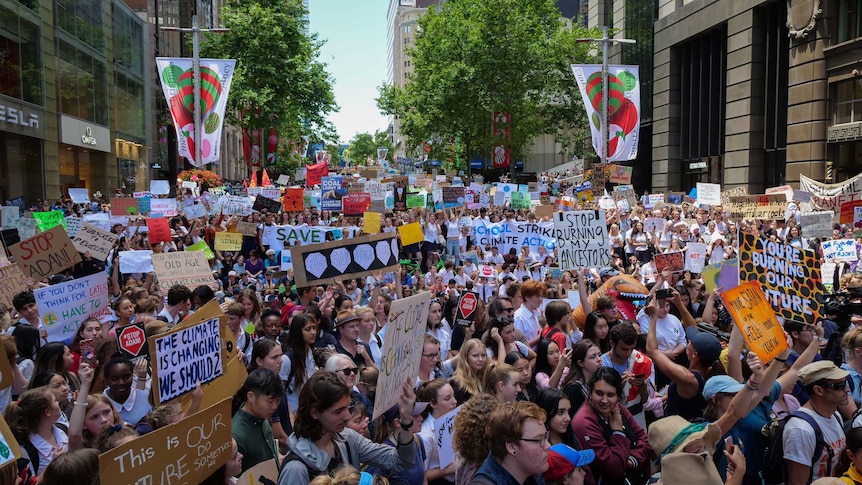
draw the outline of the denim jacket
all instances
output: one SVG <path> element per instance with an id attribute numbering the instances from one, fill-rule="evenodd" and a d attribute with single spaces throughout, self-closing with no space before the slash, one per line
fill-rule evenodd
<path id="1" fill-rule="evenodd" d="M 544 478 L 540 475 L 529 476 L 523 484 L 517 482 L 511 475 L 499 462 L 489 455 L 480 467 L 471 481 L 469 485 L 479 485 L 487 483 L 483 480 L 487 480 L 496 485 L 545 485 Z"/>

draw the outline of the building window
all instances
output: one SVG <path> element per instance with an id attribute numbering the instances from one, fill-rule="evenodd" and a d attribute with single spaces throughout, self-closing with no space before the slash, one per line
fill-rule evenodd
<path id="1" fill-rule="evenodd" d="M 411 26 L 409 25 L 403 27 L 403 32 L 406 33 L 410 33 L 411 31 Z"/>
<path id="2" fill-rule="evenodd" d="M 844 81 L 832 84 L 830 91 L 833 107 L 832 111 L 833 115 L 833 124 L 839 124 L 857 122 L 862 121 L 862 80 L 854 79 Z"/>
<path id="3" fill-rule="evenodd" d="M 60 103 L 62 113 L 103 125 L 108 126 L 107 89 L 107 70 L 104 62 L 91 56 L 87 53 L 61 40 L 59 43 L 58 72 Z"/>
<path id="4" fill-rule="evenodd" d="M 862 36 L 862 0 L 838 0 L 839 7 L 837 11 L 838 21 L 838 42 L 845 42 Z"/>
<path id="5" fill-rule="evenodd" d="M 38 105 L 44 105 L 42 97 L 42 89 L 41 32 L 38 26 L 28 21 L 25 17 L 14 14 L 4 6 L 0 5 L 0 94 L 19 99 Z"/>
<path id="6" fill-rule="evenodd" d="M 57 26 L 78 39 L 103 53 L 105 52 L 105 38 L 103 13 L 101 7 L 101 0 L 58 0 L 56 6 Z"/>

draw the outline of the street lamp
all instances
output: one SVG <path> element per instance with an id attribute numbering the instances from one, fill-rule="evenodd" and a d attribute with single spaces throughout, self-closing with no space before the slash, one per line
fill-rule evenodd
<path id="1" fill-rule="evenodd" d="M 195 14 L 192 17 L 192 28 L 168 27 L 160 27 L 165 31 L 176 31 L 186 33 L 191 32 L 193 43 L 193 59 L 194 121 L 194 142 L 195 148 L 193 156 L 196 163 L 200 164 L 202 159 L 201 156 L 202 143 L 201 136 L 202 123 L 201 116 L 200 81 L 201 83 L 200 70 L 200 32 L 224 33 L 229 32 L 229 29 L 221 28 L 201 29 L 199 25 L 199 18 L 198 14 L 201 10 L 201 0 L 196 0 Z"/>

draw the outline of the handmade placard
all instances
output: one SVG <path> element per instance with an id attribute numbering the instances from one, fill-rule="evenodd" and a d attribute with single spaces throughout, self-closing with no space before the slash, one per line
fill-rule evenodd
<path id="1" fill-rule="evenodd" d="M 788 348 L 787 340 L 784 331 L 778 321 L 772 306 L 757 281 L 750 281 L 735 288 L 731 288 L 722 292 L 720 296 L 738 329 L 742 334 L 749 348 L 765 363 L 769 362 L 782 353 Z"/>
<path id="2" fill-rule="evenodd" d="M 608 237 L 605 210 L 595 210 L 593 211 L 567 211 L 555 213 L 553 218 L 554 224 L 553 228 L 557 245 L 559 265 L 561 269 L 566 270 L 603 267 L 610 266 L 612 262 L 608 248 Z"/>
<path id="3" fill-rule="evenodd" d="M 304 246 L 292 247 L 291 252 L 295 274 L 295 281 L 298 288 L 330 281 L 334 278 L 344 279 L 365 277 L 379 271 L 388 272 L 399 268 L 399 249 L 395 234 L 384 233 Z"/>
<path id="4" fill-rule="evenodd" d="M 216 251 L 239 251 L 242 247 L 243 235 L 238 233 L 220 232 L 216 232 L 215 237 L 214 246 Z"/>
<path id="5" fill-rule="evenodd" d="M 112 314 L 109 304 L 109 293 L 107 276 L 103 271 L 96 274 L 41 288 L 35 289 L 34 294 L 41 321 L 46 331 L 48 341 L 67 341 L 74 338 L 82 322 L 89 317 L 103 319 Z"/>
<path id="6" fill-rule="evenodd" d="M 47 231 L 32 237 L 10 247 L 9 250 L 25 276 L 31 277 L 37 281 L 58 273 L 72 266 L 81 261 L 81 257 L 63 228 L 56 226 Z"/>
<path id="7" fill-rule="evenodd" d="M 125 197 L 127 198 L 115 198 L 111 199 L 111 214 L 118 216 L 139 215 L 140 211 L 139 204 L 139 199 L 131 198 Z"/>
<path id="8" fill-rule="evenodd" d="M 76 249 L 83 254 L 89 252 L 94 259 L 102 261 L 106 260 L 118 237 L 115 233 L 109 232 L 87 223 L 84 223 L 72 241 Z"/>
<path id="9" fill-rule="evenodd" d="M 674 252 L 669 252 L 657 254 L 654 255 L 654 262 L 656 271 L 660 273 L 665 269 L 669 269 L 673 272 L 682 272 L 685 267 L 685 263 L 683 253 L 679 251 Z"/>
<path id="10" fill-rule="evenodd" d="M 224 374 L 224 363 L 220 337 L 221 325 L 219 317 L 195 325 L 171 330 L 167 333 L 154 336 L 149 339 L 149 351 L 153 364 L 153 384 L 152 389 L 154 404 L 162 403 L 194 390 L 198 381 L 202 384 L 212 381 Z"/>
<path id="11" fill-rule="evenodd" d="M 0 303 L 3 303 L 9 309 L 13 308 L 12 301 L 13 297 L 17 294 L 28 289 L 26 282 L 27 278 L 22 272 L 17 264 L 13 263 L 5 266 L 0 267 Z"/>
<path id="12" fill-rule="evenodd" d="M 156 253 L 152 255 L 153 266 L 159 281 L 160 286 L 164 292 L 175 285 L 183 285 L 192 290 L 201 285 L 213 287 L 215 283 L 210 268 L 203 251 L 179 251 L 166 253 Z"/>
<path id="13" fill-rule="evenodd" d="M 279 201 L 270 199 L 261 195 L 256 197 L 254 204 L 252 208 L 254 211 L 263 212 L 264 210 L 271 213 L 276 213 L 282 208 L 282 204 Z"/>

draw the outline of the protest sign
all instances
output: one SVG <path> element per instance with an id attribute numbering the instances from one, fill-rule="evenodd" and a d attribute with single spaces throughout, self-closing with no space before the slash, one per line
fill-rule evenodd
<path id="1" fill-rule="evenodd" d="M 110 222 L 111 217 L 109 213 L 94 213 L 92 214 L 84 214 L 83 218 L 83 222 L 91 224 L 107 231 L 110 231 L 111 227 Z"/>
<path id="2" fill-rule="evenodd" d="M 101 484 L 198 484 L 217 471 L 232 458 L 231 411 L 231 399 L 225 399 L 220 402 L 184 418 L 177 422 L 160 428 L 99 455 L 99 473 Z"/>
<path id="3" fill-rule="evenodd" d="M 203 251 L 207 260 L 211 260 L 215 258 L 215 255 L 210 247 L 207 244 L 203 239 L 192 245 L 185 247 L 185 251 Z"/>
<path id="4" fill-rule="evenodd" d="M 460 411 L 462 406 L 458 406 L 457 408 L 434 420 L 434 428 L 436 445 L 438 449 L 438 456 L 440 467 L 444 468 L 455 461 L 455 453 L 452 446 L 453 442 L 454 424 L 456 416 Z"/>
<path id="5" fill-rule="evenodd" d="M 424 292 L 414 296 L 396 300 L 392 302 L 385 329 L 383 346 L 384 352 L 379 365 L 379 372 L 372 419 L 376 419 L 399 401 L 403 384 L 409 380 L 412 385 L 419 368 L 423 345 L 423 336 L 430 303 L 431 292 Z"/>
<path id="6" fill-rule="evenodd" d="M 278 201 L 281 197 L 281 189 L 273 187 L 262 187 L 261 190 L 260 195 L 269 199 Z"/>
<path id="7" fill-rule="evenodd" d="M 236 228 L 237 232 L 245 236 L 250 236 L 257 237 L 257 224 L 249 222 L 239 221 Z"/>
<path id="8" fill-rule="evenodd" d="M 465 202 L 464 198 L 465 194 L 465 190 L 463 186 L 461 187 L 450 186 L 442 188 L 442 197 L 444 205 L 447 208 L 463 205 Z"/>
<path id="9" fill-rule="evenodd" d="M 88 204 L 90 201 L 88 188 L 69 188 L 68 191 L 69 196 L 73 203 L 78 204 Z"/>
<path id="10" fill-rule="evenodd" d="M 511 195 L 510 208 L 515 209 L 529 209 L 531 206 L 531 199 L 529 193 L 521 192 L 512 192 Z"/>
<path id="11" fill-rule="evenodd" d="M 42 279 L 58 273 L 80 262 L 81 258 L 65 231 L 62 227 L 56 226 L 49 230 L 11 246 L 9 250 L 25 276 L 33 278 L 38 281 Z"/>
<path id="12" fill-rule="evenodd" d="M 10 229 L 18 227 L 18 220 L 20 217 L 20 209 L 16 206 L 0 206 L 0 211 L 2 211 L 2 222 L 1 222 L 3 229 Z"/>
<path id="13" fill-rule="evenodd" d="M 764 239 L 752 234 L 742 234 L 739 250 L 739 277 L 741 282 L 758 281 L 762 287 L 767 298 L 773 309 L 787 320 L 792 320 L 802 323 L 814 324 L 821 314 L 823 287 L 820 276 L 820 262 L 817 253 Z"/>
<path id="14" fill-rule="evenodd" d="M 695 273 L 702 273 L 706 260 L 705 254 L 708 246 L 704 243 L 687 243 L 685 254 L 685 270 Z"/>
<path id="15" fill-rule="evenodd" d="M 478 298 L 477 294 L 471 291 L 465 291 L 459 298 L 456 312 L 455 323 L 463 327 L 468 327 L 473 323 L 478 305 Z"/>
<path id="16" fill-rule="evenodd" d="M 76 216 L 72 215 L 65 217 L 66 225 L 66 230 L 67 234 L 70 238 L 74 238 L 78 232 L 81 228 L 83 223 L 83 219 Z"/>
<path id="17" fill-rule="evenodd" d="M 363 232 L 367 234 L 375 234 L 381 232 L 381 217 L 380 213 L 376 212 L 365 212 L 363 215 Z"/>
<path id="18" fill-rule="evenodd" d="M 744 186 L 739 186 L 731 189 L 725 190 L 721 192 L 720 196 L 722 205 L 725 206 L 730 203 L 730 198 L 733 197 L 745 196 L 748 195 L 747 188 Z"/>
<path id="19" fill-rule="evenodd" d="M 37 233 L 36 222 L 33 218 L 23 217 L 18 220 L 18 227 L 17 232 L 20 240 L 28 239 L 34 237 Z"/>
<path id="20" fill-rule="evenodd" d="M 123 273 L 147 273 L 154 270 L 152 260 L 153 251 L 149 250 L 135 250 L 133 251 L 123 251 L 119 252 L 120 264 L 120 271 Z"/>
<path id="21" fill-rule="evenodd" d="M 535 208 L 535 214 L 538 219 L 548 219 L 553 217 L 554 209 L 554 205 L 540 205 Z"/>
<path id="22" fill-rule="evenodd" d="M 253 203 L 251 198 L 246 196 L 239 196 L 227 195 L 222 197 L 222 214 L 226 215 L 249 216 L 253 211 Z"/>
<path id="23" fill-rule="evenodd" d="M 656 254 L 654 256 L 654 264 L 657 272 L 662 272 L 665 268 L 670 269 L 671 272 L 681 272 L 685 269 L 684 253 L 680 251 L 673 252 L 669 252 Z"/>
<path id="24" fill-rule="evenodd" d="M 161 242 L 169 242 L 172 240 L 171 231 L 168 220 L 164 218 L 156 218 L 154 219 L 147 219 L 148 234 L 150 244 L 155 244 Z"/>
<path id="25" fill-rule="evenodd" d="M 717 286 L 722 289 L 731 288 L 738 286 L 740 282 L 739 273 L 739 260 L 736 258 L 726 261 L 729 263 L 721 267 L 717 277 Z"/>
<path id="26" fill-rule="evenodd" d="M 170 192 L 170 183 L 166 180 L 150 180 L 150 193 L 154 195 L 168 195 Z"/>
<path id="27" fill-rule="evenodd" d="M 793 196 L 794 190 L 791 186 L 787 185 L 783 185 L 781 186 L 766 188 L 764 193 L 768 195 L 779 194 L 785 195 L 787 201 L 792 200 Z"/>
<path id="28" fill-rule="evenodd" d="M 419 222 L 412 222 L 414 223 L 405 224 L 398 227 L 398 232 L 401 238 L 402 246 L 407 246 L 421 242 L 424 240 L 424 235 L 422 227 Z"/>
<path id="29" fill-rule="evenodd" d="M 386 233 L 374 235 L 360 236 L 342 240 L 304 246 L 292 247 L 291 251 L 295 273 L 295 282 L 298 288 L 313 285 L 332 280 L 337 277 L 342 280 L 367 276 L 379 271 L 386 272 L 399 268 L 399 251 L 395 234 Z"/>
<path id="30" fill-rule="evenodd" d="M 10 363 L 8 359 L 0 359 L 0 389 L 5 389 L 11 386 L 15 379 Z M 8 450 L 4 450 L 0 447 L 0 462 L 2 462 L 3 452 Z"/>
<path id="31" fill-rule="evenodd" d="M 75 236 L 72 242 L 76 249 L 82 253 L 90 253 L 91 257 L 100 261 L 105 261 L 117 240 L 118 236 L 111 232 L 103 230 L 95 226 L 88 224 L 84 224 Z"/>
<path id="32" fill-rule="evenodd" d="M 178 251 L 180 252 L 156 253 L 152 255 L 153 265 L 162 291 L 166 291 L 175 285 L 183 285 L 192 290 L 201 285 L 209 286 L 215 289 L 215 282 L 205 255 L 203 251 Z"/>
<path id="33" fill-rule="evenodd" d="M 346 196 L 347 192 L 343 185 L 343 177 L 339 176 L 323 177 L 321 181 L 321 210 L 336 211 L 342 211 L 342 199 Z"/>
<path id="34" fill-rule="evenodd" d="M 142 197 L 136 199 L 137 203 L 137 210 L 139 214 L 148 214 L 152 212 L 151 203 L 151 197 Z"/>
<path id="35" fill-rule="evenodd" d="M 303 199 L 304 189 L 300 187 L 292 187 L 286 189 L 283 199 L 283 210 L 287 212 L 295 212 L 304 210 Z"/>
<path id="36" fill-rule="evenodd" d="M 858 261 L 856 246 L 856 242 L 852 239 L 842 239 L 840 240 L 830 240 L 824 241 L 821 245 L 824 260 L 832 262 L 854 262 Z"/>
<path id="37" fill-rule="evenodd" d="M 730 201 L 727 208 L 732 219 L 753 219 L 776 220 L 783 220 L 788 203 L 783 194 L 781 195 L 754 195 L 730 197 Z"/>
<path id="38" fill-rule="evenodd" d="M 811 201 L 812 195 L 811 193 L 803 190 L 794 190 L 793 195 L 791 200 L 798 202 L 805 202 L 807 203 Z"/>
<path id="39" fill-rule="evenodd" d="M 150 199 L 151 211 L 150 209 L 151 214 L 160 214 L 164 217 L 173 217 L 178 215 L 177 204 L 175 198 L 166 198 L 162 199 Z"/>
<path id="40" fill-rule="evenodd" d="M 371 197 L 369 193 L 363 192 L 358 193 L 348 193 L 343 199 L 343 212 L 345 216 L 361 216 L 369 210 L 371 206 Z"/>
<path id="41" fill-rule="evenodd" d="M 259 463 L 245 471 L 236 481 L 235 484 L 250 485 L 273 485 L 278 483 L 279 473 L 277 461 L 271 459 Z"/>
<path id="42" fill-rule="evenodd" d="M 749 348 L 759 357 L 762 362 L 769 362 L 789 348 L 784 331 L 775 315 L 773 308 L 757 281 L 750 281 L 735 288 L 731 288 L 722 292 L 720 296 L 738 329 L 742 334 Z"/>
<path id="43" fill-rule="evenodd" d="M 282 203 L 276 200 L 270 199 L 262 195 L 256 196 L 256 198 L 252 207 L 253 211 L 262 212 L 277 213 L 282 207 Z"/>
<path id="44" fill-rule="evenodd" d="M 482 246 L 497 246 L 501 254 L 505 254 L 513 247 L 519 252 L 523 246 L 528 246 L 532 252 L 538 253 L 538 247 L 543 246 L 551 251 L 556 243 L 553 221 L 535 223 L 519 222 L 509 222 L 491 223 L 478 218 L 473 220 L 473 232 L 476 243 Z"/>
<path id="45" fill-rule="evenodd" d="M 5 266 L 0 267 L 0 303 L 2 303 L 9 309 L 14 308 L 12 301 L 13 297 L 17 294 L 28 289 L 26 282 L 27 278 L 20 269 L 17 263 L 13 263 Z"/>
<path id="46" fill-rule="evenodd" d="M 658 217 L 649 217 L 644 219 L 644 231 L 645 231 L 651 234 L 659 233 L 665 230 L 665 227 L 668 221 L 666 219 Z"/>
<path id="47" fill-rule="evenodd" d="M 663 205 L 665 201 L 663 192 L 658 194 L 652 193 L 654 194 L 648 194 L 648 199 L 645 205 L 646 208 L 650 208 L 659 209 Z"/>
<path id="48" fill-rule="evenodd" d="M 321 179 L 328 174 L 328 164 L 324 161 L 311 165 L 306 165 L 306 171 L 305 175 L 306 185 L 308 187 L 321 184 Z"/>
<path id="49" fill-rule="evenodd" d="M 615 184 L 630 184 L 631 182 L 633 167 L 629 166 L 617 165 L 610 165 L 609 182 Z"/>
<path id="50" fill-rule="evenodd" d="M 854 222 L 855 208 L 858 207 L 862 207 L 862 200 L 855 200 L 842 203 L 840 207 L 840 213 L 839 224 L 850 224 Z M 34 212 L 34 217 L 36 215 Z"/>
<path id="51" fill-rule="evenodd" d="M 13 462 L 22 457 L 22 453 L 19 444 L 9 428 L 7 423 L 2 415 L 0 415 L 0 467 L 1 467 Z"/>
<path id="52" fill-rule="evenodd" d="M 131 198 L 113 198 L 111 201 L 111 215 L 122 216 L 135 215 L 139 214 L 139 199 Z"/>
<path id="53" fill-rule="evenodd" d="M 724 266 L 731 266 L 738 271 L 738 259 L 734 258 L 734 259 L 727 260 L 717 263 L 704 266 L 702 270 L 702 276 L 707 294 L 708 293 L 712 292 L 718 285 L 719 274 Z"/>
<path id="54" fill-rule="evenodd" d="M 183 207 L 183 212 L 188 219 L 192 219 L 203 218 L 207 216 L 207 210 L 205 204 L 194 204 Z"/>
<path id="55" fill-rule="evenodd" d="M 149 350 L 153 367 L 153 382 L 152 389 L 154 404 L 157 405 L 194 390 L 198 381 L 203 384 L 224 375 L 224 365 L 220 334 L 221 328 L 220 318 L 214 318 L 195 325 L 172 330 L 167 333 L 154 336 L 149 339 Z"/>
<path id="56" fill-rule="evenodd" d="M 149 355 L 149 347 L 147 341 L 144 323 L 133 323 L 126 326 L 119 328 L 116 332 L 118 347 L 121 353 L 126 357 L 135 362 L 141 358 Z"/>
<path id="57" fill-rule="evenodd" d="M 277 186 L 278 185 L 285 186 L 289 183 L 289 176 L 285 174 L 281 174 L 276 181 Z"/>
<path id="58" fill-rule="evenodd" d="M 478 265 L 478 272 L 480 277 L 491 278 L 495 278 L 495 268 L 491 265 Z"/>
<path id="59" fill-rule="evenodd" d="M 33 216 L 36 222 L 36 226 L 40 232 L 44 232 L 54 227 L 59 226 L 66 227 L 64 213 L 60 210 L 52 210 L 54 211 L 40 212 L 33 212 Z"/>
<path id="60" fill-rule="evenodd" d="M 804 229 L 806 237 L 815 238 L 822 238 L 827 239 L 833 237 L 833 226 L 834 212 L 830 211 L 820 211 L 800 215 L 800 224 Z"/>
<path id="61" fill-rule="evenodd" d="M 217 232 L 215 235 L 214 249 L 220 251 L 239 251 L 242 247 L 243 237 L 241 233 Z"/>
<path id="62" fill-rule="evenodd" d="M 696 184 L 697 192 L 697 200 L 699 204 L 712 205 L 721 205 L 721 184 L 703 183 L 699 182 Z"/>
<path id="63" fill-rule="evenodd" d="M 394 210 L 399 211 L 407 211 L 408 177 L 398 177 L 392 180 L 394 183 Z"/>
<path id="64" fill-rule="evenodd" d="M 427 195 L 424 191 L 417 194 L 411 194 L 413 193 L 407 195 L 406 204 L 407 208 L 424 208 L 426 205 L 426 195 Z"/>
<path id="65" fill-rule="evenodd" d="M 564 270 L 591 268 L 608 266 L 612 263 L 608 247 L 608 238 L 605 211 L 600 209 L 595 211 L 574 211 L 558 212 L 554 214 L 554 231 L 558 253 L 559 267 Z"/>
<path id="66" fill-rule="evenodd" d="M 48 333 L 47 341 L 70 341 L 76 334 L 82 322 L 86 319 L 92 317 L 101 320 L 112 314 L 109 304 L 107 275 L 102 272 L 89 276 L 33 290 L 41 321 Z"/>

